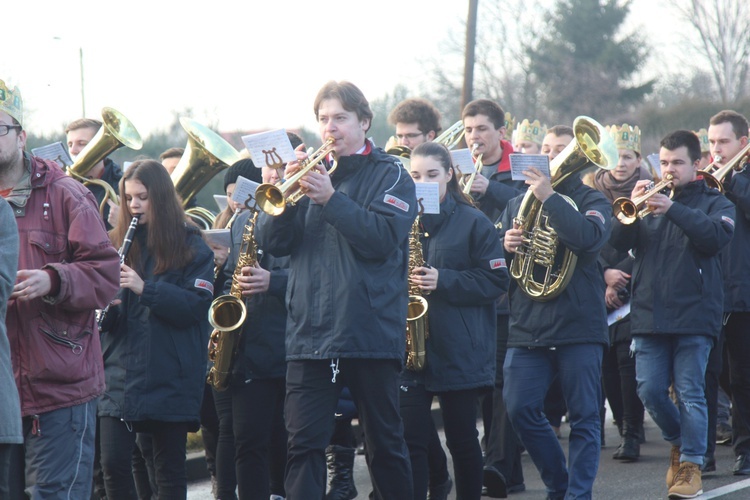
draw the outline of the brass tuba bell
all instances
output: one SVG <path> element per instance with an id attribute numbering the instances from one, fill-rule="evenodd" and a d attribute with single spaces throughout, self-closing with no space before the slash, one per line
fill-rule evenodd
<path id="1" fill-rule="evenodd" d="M 176 191 L 182 199 L 183 207 L 187 205 L 204 186 L 217 174 L 241 159 L 239 152 L 214 131 L 187 117 L 181 117 L 180 122 L 188 135 L 188 141 L 184 153 L 171 176 Z M 201 207 L 192 207 L 185 212 L 206 230 L 211 228 L 215 215 L 205 208 Z"/>
<path id="2" fill-rule="evenodd" d="M 529 189 L 525 194 L 514 222 L 523 232 L 523 242 L 517 249 L 509 270 L 511 275 L 517 282 L 520 289 L 533 300 L 548 301 L 559 295 L 565 288 L 572 277 L 578 257 L 560 243 L 555 230 L 547 225 L 547 218 L 540 203 Z M 617 151 L 614 141 L 603 126 L 591 118 L 580 115 L 573 123 L 574 139 L 550 164 L 551 184 L 554 188 L 573 175 L 577 175 L 587 168 L 593 166 L 610 171 L 616 167 L 618 159 Z M 577 208 L 575 203 L 569 197 L 563 197 L 572 205 Z M 541 274 L 545 275 L 541 281 L 536 278 Z"/>
<path id="3" fill-rule="evenodd" d="M 96 134 L 77 156 L 74 162 L 67 170 L 67 174 L 86 185 L 92 184 L 101 186 L 106 193 L 100 207 L 100 212 L 103 213 L 107 200 L 111 199 L 114 203 L 119 204 L 118 196 L 110 185 L 101 179 L 89 179 L 85 177 L 94 166 L 118 148 L 125 146 L 135 150 L 141 150 L 143 143 L 142 138 L 130 120 L 117 110 L 105 106 L 102 110 L 102 125 Z"/>

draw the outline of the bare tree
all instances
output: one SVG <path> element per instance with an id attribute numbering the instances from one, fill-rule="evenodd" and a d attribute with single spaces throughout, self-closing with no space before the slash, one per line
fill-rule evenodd
<path id="1" fill-rule="evenodd" d="M 709 66 L 723 104 L 735 103 L 750 91 L 747 80 L 750 68 L 750 3 L 746 0 L 672 0 L 671 4 L 678 10 L 685 21 L 692 26 L 699 36 L 690 38 L 690 43 L 705 59 Z"/>

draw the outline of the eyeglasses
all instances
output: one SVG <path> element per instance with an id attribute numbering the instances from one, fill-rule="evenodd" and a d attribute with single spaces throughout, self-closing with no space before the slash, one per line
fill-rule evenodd
<path id="1" fill-rule="evenodd" d="M 424 135 L 426 134 L 422 133 L 409 133 L 407 134 L 396 134 L 396 138 L 399 140 L 408 139 L 412 140 Z"/>
<path id="2" fill-rule="evenodd" d="M 21 130 L 23 126 L 17 125 L 0 125 L 0 137 L 7 135 L 10 131 L 10 130 L 14 129 Z"/>

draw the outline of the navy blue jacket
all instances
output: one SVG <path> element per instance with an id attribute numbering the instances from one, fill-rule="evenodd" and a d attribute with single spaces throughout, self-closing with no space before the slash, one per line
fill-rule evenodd
<path id="1" fill-rule="evenodd" d="M 408 236 L 417 211 L 414 182 L 398 160 L 379 149 L 373 149 L 370 154 L 341 157 L 331 179 L 335 192 L 325 206 L 313 204 L 307 196 L 276 218 L 261 213 L 258 230 L 258 245 L 275 256 L 291 255 L 286 301 L 288 309 L 286 347 L 287 360 L 349 358 L 395 359 L 402 363 L 405 350 L 405 338 L 407 298 Z"/>
<path id="2" fill-rule="evenodd" d="M 276 258 L 258 248 L 258 260 L 261 267 L 271 272 L 269 288 L 266 293 L 253 295 L 246 300 L 247 314 L 243 329 L 237 358 L 232 368 L 234 380 L 242 382 L 252 379 L 280 378 L 286 375 L 285 348 L 284 348 L 287 311 L 285 305 L 285 297 L 287 285 L 289 257 Z M 233 223 L 231 232 L 232 246 L 224 271 L 225 282 L 224 293 L 229 293 L 242 241 L 242 235 L 251 213 L 245 210 Z"/>
<path id="3" fill-rule="evenodd" d="M 429 337 L 426 342 L 426 365 L 422 372 L 405 371 L 403 377 L 405 384 L 424 383 L 428 391 L 437 392 L 492 386 L 495 380 L 496 322 L 495 300 L 508 289 L 508 278 L 503 251 L 494 226 L 484 214 L 474 207 L 457 202 L 451 195 L 447 195 L 441 205 L 441 214 L 422 215 L 423 236 L 421 240 L 425 262 L 438 270 L 437 288 L 426 296 L 429 306 L 428 311 Z"/>
<path id="4" fill-rule="evenodd" d="M 123 302 L 118 306 L 110 308 L 101 335 L 105 371 L 106 389 L 99 402 L 98 415 L 119 418 L 129 422 L 149 421 L 188 422 L 197 427 L 205 379 L 209 325 L 207 319 L 207 312 L 213 297 L 213 253 L 204 242 L 198 230 L 193 227 L 186 229 L 186 242 L 194 253 L 193 260 L 182 269 L 173 269 L 158 275 L 153 274 L 154 261 L 146 247 L 147 227 L 137 227 L 135 238 L 139 241 L 143 270 L 139 275 L 145 282 L 143 291 L 140 297 L 128 289 L 121 289 L 118 296 Z"/>
<path id="5" fill-rule="evenodd" d="M 673 204 L 664 216 L 648 216 L 628 226 L 615 221 L 610 244 L 621 250 L 634 249 L 636 257 L 631 280 L 631 334 L 695 334 L 716 336 L 720 333 L 723 305 L 723 287 L 719 253 L 731 240 L 734 228 L 735 211 L 732 203 L 716 190 L 710 189 L 702 179 L 690 183 L 674 195 Z"/>
<path id="6" fill-rule="evenodd" d="M 611 205 L 603 194 L 581 183 L 580 178 L 572 177 L 556 187 L 556 192 L 544 202 L 543 207 L 548 216 L 548 223 L 557 233 L 560 242 L 577 256 L 578 260 L 569 283 L 559 296 L 546 302 L 534 301 L 522 291 L 515 280 L 511 280 L 510 293 L 511 314 L 508 347 L 552 347 L 561 345 L 587 343 L 608 343 L 605 301 L 605 284 L 601 267 L 598 261 L 599 252 L 607 241 L 611 226 Z M 517 215 L 523 196 L 519 196 L 510 202 L 502 217 L 501 237 L 506 230 L 513 227 L 513 219 Z M 576 203 L 577 209 L 568 203 L 560 194 L 568 196 Z M 509 268 L 516 253 L 506 253 Z"/>
<path id="7" fill-rule="evenodd" d="M 123 174 L 123 173 L 119 165 L 109 158 L 104 158 L 104 170 L 101 179 L 112 187 L 115 193 L 119 195 L 119 182 Z M 106 192 L 101 186 L 94 184 L 90 184 L 86 186 L 95 196 L 98 208 L 104 199 Z M 103 214 L 102 214 L 107 230 L 113 229 L 108 223 L 108 219 L 110 208 L 108 204 L 106 204 Z"/>
<path id="8" fill-rule="evenodd" d="M 736 215 L 734 235 L 730 244 L 721 251 L 725 294 L 724 305 L 724 312 L 750 312 L 750 170 L 746 166 L 745 170 L 732 176 L 724 182 L 726 197 L 735 204 Z"/>

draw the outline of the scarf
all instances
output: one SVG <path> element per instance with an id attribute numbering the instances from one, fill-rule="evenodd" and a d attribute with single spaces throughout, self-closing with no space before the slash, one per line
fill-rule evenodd
<path id="1" fill-rule="evenodd" d="M 644 179 L 653 180 L 653 176 L 645 166 L 641 164 L 628 179 L 621 181 L 617 181 L 608 170 L 600 169 L 596 172 L 594 179 L 594 188 L 603 193 L 611 202 L 620 197 L 630 198 L 633 189 L 637 181 Z"/>

